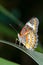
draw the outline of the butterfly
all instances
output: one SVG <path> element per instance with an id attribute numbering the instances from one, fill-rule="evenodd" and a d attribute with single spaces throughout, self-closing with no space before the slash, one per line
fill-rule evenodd
<path id="1" fill-rule="evenodd" d="M 24 26 L 20 32 L 19 34 L 18 32 L 18 36 L 19 42 L 23 44 L 26 48 L 31 50 L 37 47 L 38 41 L 38 33 L 37 35 L 39 22 L 38 18 L 34 17 L 35 18 L 31 18 Z"/>

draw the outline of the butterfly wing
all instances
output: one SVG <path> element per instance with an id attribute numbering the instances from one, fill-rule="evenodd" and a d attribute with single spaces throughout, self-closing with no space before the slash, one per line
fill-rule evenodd
<path id="1" fill-rule="evenodd" d="M 39 20 L 37 18 L 33 18 L 29 21 L 31 25 L 34 32 L 35 33 L 39 32 L 38 31 Z"/>
<path id="2" fill-rule="evenodd" d="M 27 22 L 18 35 L 18 38 L 20 42 L 21 43 L 28 49 L 34 49 L 37 45 L 38 41 L 38 37 L 37 33 L 38 29 L 39 21 L 37 18 L 33 18 L 28 22 Z"/>

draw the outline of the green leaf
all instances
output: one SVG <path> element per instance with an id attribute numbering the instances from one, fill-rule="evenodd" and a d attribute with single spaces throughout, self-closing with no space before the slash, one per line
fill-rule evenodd
<path id="1" fill-rule="evenodd" d="M 22 51 L 28 55 L 29 56 L 40 65 L 43 65 L 43 54 L 39 52 L 30 50 L 28 50 L 24 47 L 22 47 L 16 44 L 12 43 L 2 40 L 0 40 L 1 43 L 7 44 L 17 48 L 18 49 Z"/>
<path id="2" fill-rule="evenodd" d="M 1 4 L 0 7 L 0 12 L 1 12 L 5 15 L 9 17 L 11 19 L 12 19 L 13 22 L 18 25 L 20 24 L 21 26 L 20 25 L 21 29 L 24 25 L 23 23 L 16 18 L 13 14 L 6 10 L 6 8 L 4 8 Z"/>
<path id="3" fill-rule="evenodd" d="M 19 64 L 12 62 L 2 58 L 0 58 L 0 65 L 19 65 Z"/>

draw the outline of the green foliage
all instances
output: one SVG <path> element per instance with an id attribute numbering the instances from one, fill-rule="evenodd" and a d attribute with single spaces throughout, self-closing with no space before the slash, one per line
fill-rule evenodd
<path id="1" fill-rule="evenodd" d="M 40 65 L 43 65 L 43 54 L 39 52 L 30 50 L 28 50 L 25 48 L 20 46 L 19 48 L 19 45 L 12 43 L 6 41 L 0 40 L 1 43 L 7 44 L 17 48 L 28 55 L 29 56 Z"/>
<path id="2" fill-rule="evenodd" d="M 0 23 L 0 32 L 4 35 L 15 38 L 17 37 L 17 32 L 16 32 L 4 25 Z"/>
<path id="3" fill-rule="evenodd" d="M 21 24 L 21 28 L 25 25 L 19 21 L 14 15 L 13 17 L 13 14 L 9 12 L 1 5 L 0 6 L 0 12 L 1 12 L 5 15 L 9 17 L 11 19 L 12 19 L 13 22 L 18 25 Z"/>
<path id="4" fill-rule="evenodd" d="M 12 62 L 2 58 L 0 58 L 0 65 L 19 65 L 19 64 Z"/>

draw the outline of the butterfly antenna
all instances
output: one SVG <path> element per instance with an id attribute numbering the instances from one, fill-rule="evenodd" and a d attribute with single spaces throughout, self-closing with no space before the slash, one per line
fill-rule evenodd
<path id="1" fill-rule="evenodd" d="M 12 24 L 9 24 L 12 29 L 15 30 L 16 33 L 19 33 L 17 31 Z"/>

